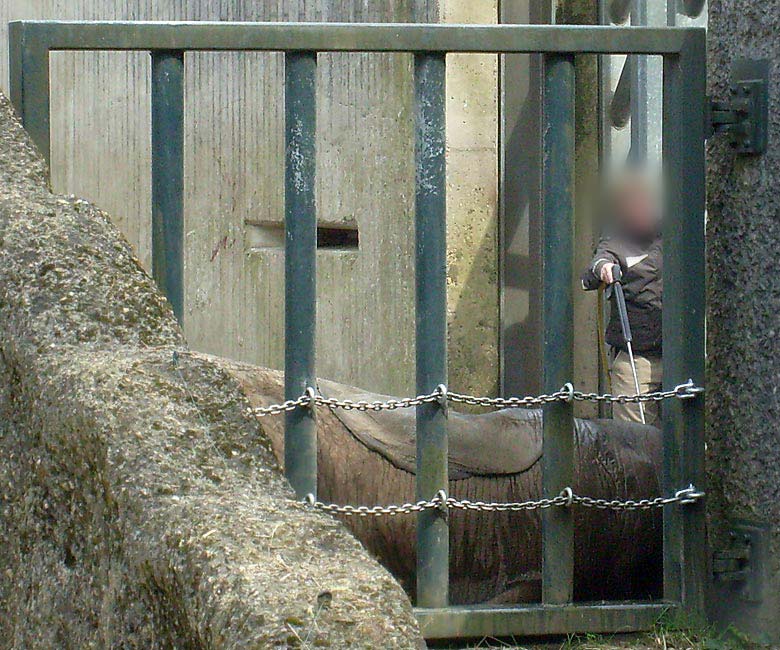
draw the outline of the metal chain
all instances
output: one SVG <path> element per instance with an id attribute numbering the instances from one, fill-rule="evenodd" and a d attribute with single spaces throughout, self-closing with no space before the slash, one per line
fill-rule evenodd
<path id="1" fill-rule="evenodd" d="M 304 500 L 306 504 L 318 510 L 335 514 L 350 516 L 379 516 L 415 513 L 431 509 L 442 509 L 448 501 L 446 494 L 442 489 L 433 499 L 414 503 L 405 503 L 400 505 L 378 506 L 362 506 L 340 505 L 317 501 L 312 494 L 308 494 Z"/>
<path id="2" fill-rule="evenodd" d="M 309 387 L 301 397 L 278 404 L 250 409 L 250 413 L 258 417 L 278 414 L 313 405 L 361 411 L 379 411 L 413 407 L 438 402 L 444 407 L 448 401 L 471 405 L 498 408 L 516 408 L 542 405 L 553 402 L 584 401 L 630 403 L 660 401 L 671 398 L 689 399 L 704 391 L 690 380 L 670 390 L 650 392 L 636 395 L 618 395 L 577 392 L 570 383 L 554 393 L 534 396 L 503 398 L 478 397 L 464 394 L 448 392 L 446 386 L 440 385 L 433 393 L 407 398 L 373 401 L 326 398 Z M 490 502 L 459 500 L 448 496 L 442 489 L 432 499 L 398 505 L 376 506 L 354 506 L 320 502 L 309 493 L 304 501 L 315 509 L 337 515 L 352 516 L 389 516 L 414 513 L 432 509 L 454 509 L 491 512 L 524 511 L 578 505 L 582 507 L 616 511 L 646 510 L 673 504 L 692 504 L 705 496 L 691 485 L 672 496 L 638 500 L 600 499 L 577 495 L 567 486 L 558 497 L 520 502 Z"/>
<path id="3" fill-rule="evenodd" d="M 569 390 L 563 389 L 554 393 L 535 396 L 500 398 L 480 397 L 456 393 L 447 393 L 447 397 L 450 401 L 469 405 L 496 408 L 525 408 L 535 406 L 543 406 L 544 404 L 561 401 L 571 401 L 573 392 Z"/>
<path id="4" fill-rule="evenodd" d="M 279 404 L 275 404 L 264 407 L 255 407 L 250 409 L 251 414 L 259 417 L 282 414 L 282 413 L 292 411 L 299 407 L 304 407 L 310 405 L 314 399 L 313 393 L 313 389 L 307 389 L 307 393 L 295 400 L 288 400 Z"/>
<path id="5" fill-rule="evenodd" d="M 491 512 L 508 512 L 529 511 L 547 509 L 553 507 L 568 507 L 573 501 L 565 490 L 558 497 L 540 499 L 535 501 L 515 502 L 485 502 L 479 501 L 459 500 L 452 498 L 447 498 L 447 507 L 454 509 Z"/>
<path id="6" fill-rule="evenodd" d="M 340 408 L 344 410 L 371 411 L 394 410 L 400 408 L 407 408 L 440 401 L 442 394 L 437 391 L 429 394 L 406 398 L 396 399 L 390 399 L 386 401 L 355 401 L 347 399 L 341 400 L 334 398 L 326 398 L 320 395 L 315 396 L 315 404 L 332 408 Z"/>
<path id="7" fill-rule="evenodd" d="M 558 507 L 569 507 L 576 505 L 587 508 L 616 511 L 627 511 L 648 510 L 674 504 L 683 505 L 692 504 L 703 498 L 706 494 L 697 490 L 693 485 L 678 491 L 673 496 L 639 500 L 599 499 L 575 494 L 571 488 L 565 488 L 558 497 L 520 502 L 490 502 L 459 500 L 448 496 L 442 489 L 430 500 L 398 505 L 378 506 L 361 506 L 341 505 L 317 501 L 311 493 L 304 499 L 304 503 L 318 510 L 338 515 L 353 516 L 379 516 L 415 513 L 431 509 L 454 509 L 489 512 L 507 512 L 530 511 Z"/>
<path id="8" fill-rule="evenodd" d="M 703 392 L 703 388 L 695 385 L 691 380 L 670 390 L 649 392 L 635 395 L 620 394 L 616 395 L 584 392 L 575 390 L 571 384 L 566 384 L 561 390 L 548 394 L 533 396 L 502 398 L 481 397 L 447 391 L 446 386 L 440 385 L 433 393 L 398 399 L 391 398 L 385 401 L 373 401 L 326 398 L 310 387 L 301 397 L 278 404 L 250 409 L 251 414 L 259 417 L 278 414 L 314 404 L 334 409 L 365 411 L 380 411 L 414 407 L 429 403 L 439 403 L 443 405 L 449 402 L 492 408 L 525 408 L 557 402 L 583 401 L 617 403 L 632 403 L 659 402 L 670 398 L 689 399 Z"/>
<path id="9" fill-rule="evenodd" d="M 691 379 L 687 382 L 677 386 L 672 390 L 650 392 L 637 395 L 620 395 L 589 393 L 574 391 L 573 399 L 577 401 L 585 401 L 621 403 L 658 402 L 671 398 L 684 399 L 690 399 L 703 392 L 703 388 L 695 385 Z"/>
<path id="10" fill-rule="evenodd" d="M 626 511 L 645 510 L 677 503 L 682 504 L 688 504 L 693 503 L 704 497 L 705 494 L 696 490 L 691 484 L 688 488 L 679 491 L 672 497 L 657 497 L 653 499 L 629 500 L 622 501 L 618 500 L 595 499 L 590 497 L 574 496 L 574 502 L 584 507 L 606 510 L 622 510 Z"/>

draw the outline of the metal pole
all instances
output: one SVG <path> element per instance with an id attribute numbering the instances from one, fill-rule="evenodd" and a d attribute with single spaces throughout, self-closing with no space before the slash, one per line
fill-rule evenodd
<path id="1" fill-rule="evenodd" d="M 706 53 L 704 31 L 689 32 L 686 45 L 678 56 L 672 55 L 664 57 L 663 157 L 667 203 L 664 218 L 664 311 L 663 315 L 664 369 L 664 389 L 671 389 L 691 378 L 698 386 L 704 383 L 705 292 L 704 227 L 705 188 L 704 183 L 704 117 Z M 699 502 L 681 508 L 667 507 L 664 512 L 664 579 L 666 599 L 682 603 L 689 613 L 699 616 L 704 610 L 704 593 L 706 584 L 705 505 Z M 664 411 L 664 490 L 668 495 L 692 482 L 700 490 L 705 488 L 704 455 L 704 398 L 700 395 L 692 399 L 666 401 Z"/>
<path id="2" fill-rule="evenodd" d="M 646 162 L 648 145 L 648 123 L 647 56 L 643 55 L 631 55 L 630 78 L 631 141 L 629 155 L 630 162 L 641 164 Z M 631 14 L 631 26 L 647 26 L 647 9 L 646 0 L 633 0 L 633 8 Z"/>
<path id="3" fill-rule="evenodd" d="M 152 274 L 159 287 L 168 299 L 179 322 L 183 322 L 183 241 L 184 235 L 183 212 L 184 168 L 183 143 L 184 109 L 184 55 L 183 51 L 152 51 L 151 103 L 152 187 Z"/>
<path id="4" fill-rule="evenodd" d="M 315 190 L 316 84 L 317 56 L 315 52 L 290 52 L 285 56 L 285 118 L 286 140 L 285 181 L 285 399 L 296 399 L 302 396 L 308 387 L 315 387 L 316 271 L 317 226 Z M 316 429 L 313 408 L 299 406 L 285 416 L 285 473 L 299 498 L 311 493 L 316 496 L 317 484 L 317 450 Z"/>
<path id="5" fill-rule="evenodd" d="M 10 94 L 11 100 L 24 126 L 46 162 L 50 165 L 50 81 L 49 50 L 42 40 L 36 36 L 37 32 L 24 23 L 12 22 L 9 26 L 9 54 Z"/>
<path id="6" fill-rule="evenodd" d="M 416 203 L 416 369 L 418 394 L 429 393 L 447 382 L 446 243 L 445 95 L 445 55 L 437 53 L 415 55 Z M 419 513 L 417 523 L 417 604 L 422 607 L 445 607 L 448 601 L 448 568 L 449 554 L 448 523 L 445 511 L 429 510 Z M 437 492 L 448 488 L 448 445 L 445 408 L 439 404 L 425 404 L 417 408 L 417 468 L 416 491 L 418 499 L 431 499 Z"/>
<path id="7" fill-rule="evenodd" d="M 544 329 L 543 352 L 544 392 L 554 392 L 573 379 L 573 307 L 574 207 L 574 80 L 574 58 L 570 55 L 547 55 L 545 59 L 543 147 L 544 151 L 543 182 L 543 321 Z M 542 588 L 543 603 L 551 604 L 571 602 L 573 579 L 573 531 L 571 511 L 563 507 L 545 510 L 543 517 L 543 549 Z M 545 406 L 543 416 L 543 492 L 545 497 L 558 496 L 564 488 L 572 485 L 573 473 L 574 427 L 572 403 L 556 402 Z"/>

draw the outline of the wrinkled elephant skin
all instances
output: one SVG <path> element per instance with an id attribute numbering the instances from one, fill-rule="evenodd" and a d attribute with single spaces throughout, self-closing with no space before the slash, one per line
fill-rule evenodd
<path id="1" fill-rule="evenodd" d="M 396 504 L 414 501 L 414 408 L 373 414 L 317 409 L 319 500 L 354 505 Z M 485 602 L 506 603 L 540 599 L 541 519 L 539 511 L 510 513 L 451 510 L 450 515 L 450 595 L 452 604 Z M 509 409 L 475 416 L 450 411 L 450 496 L 488 502 L 523 501 L 541 497 L 541 412 Z M 661 597 L 661 511 L 620 513 L 577 507 L 574 511 L 575 535 L 575 600 L 593 600 Z M 642 498 L 660 495 L 661 433 L 653 427 L 606 420 L 576 420 L 574 491 L 597 498 Z M 415 546 L 415 518 L 412 514 L 389 517 L 344 517 L 344 521 L 368 549 L 414 594 Z M 283 400 L 283 378 L 279 372 L 242 365 L 234 372 L 253 406 L 266 406 Z M 265 417 L 259 421 L 271 440 L 278 459 L 283 462 L 283 417 Z M 318 388 L 327 396 L 374 400 L 385 398 L 323 380 Z"/>

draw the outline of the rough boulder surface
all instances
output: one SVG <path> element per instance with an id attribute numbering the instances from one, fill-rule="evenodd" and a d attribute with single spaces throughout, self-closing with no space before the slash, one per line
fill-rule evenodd
<path id="1" fill-rule="evenodd" d="M 419 633 L 407 597 L 391 576 L 372 559 L 339 522 L 300 506 L 281 475 L 263 430 L 246 415 L 247 400 L 221 360 L 189 352 L 169 307 L 107 216 L 85 201 L 49 192 L 45 166 L 19 125 L 6 99 L 0 99 L 0 648 L 33 650 L 47 648 L 419 648 Z"/>

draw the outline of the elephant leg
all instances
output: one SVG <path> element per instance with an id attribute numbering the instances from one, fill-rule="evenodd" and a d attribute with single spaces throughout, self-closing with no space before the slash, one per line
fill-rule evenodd
<path id="1" fill-rule="evenodd" d="M 518 582 L 499 594 L 485 602 L 488 604 L 495 605 L 540 602 L 542 590 L 541 585 L 541 579 L 530 579 Z"/>

